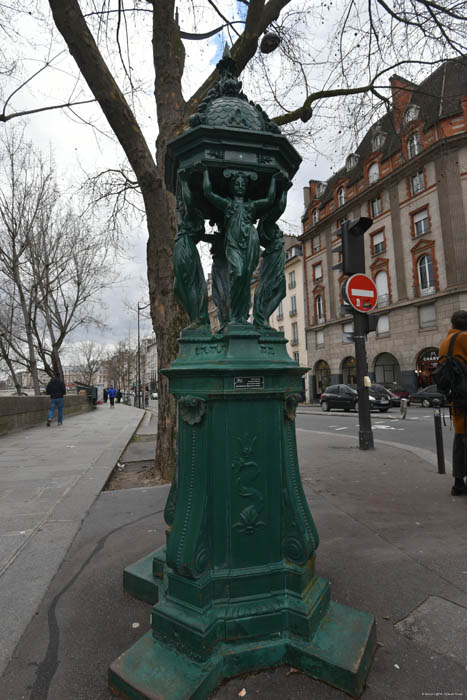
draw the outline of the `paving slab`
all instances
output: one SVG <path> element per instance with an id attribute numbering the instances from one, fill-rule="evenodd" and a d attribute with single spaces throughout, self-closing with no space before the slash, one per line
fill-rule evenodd
<path id="1" fill-rule="evenodd" d="M 378 645 L 362 700 L 415 700 L 430 696 L 464 697 L 466 693 L 467 673 L 463 642 L 459 642 L 459 656 L 453 656 L 451 645 L 459 638 L 467 605 L 467 576 L 460 574 L 463 563 L 455 560 L 467 513 L 467 498 L 453 499 L 449 493 L 451 478 L 434 473 L 432 466 L 409 451 L 384 445 L 366 453 L 353 449 L 350 437 L 343 437 L 339 444 L 349 452 L 344 461 L 325 435 L 299 433 L 299 451 L 305 491 L 321 537 L 317 558 L 317 572 L 331 582 L 332 599 L 376 614 Z M 150 629 L 150 606 L 132 599 L 122 592 L 122 569 L 164 543 L 163 510 L 169 486 L 156 487 L 104 492 L 94 502 L 67 555 L 30 622 L 0 682 L 0 698 L 11 700 L 111 700 L 113 696 L 107 687 L 108 664 Z M 280 668 L 230 679 L 212 695 L 215 700 L 236 700 L 245 688 L 247 698 L 270 700 L 344 700 L 347 696 L 288 667 Z M 451 644 L 425 643 L 432 630 L 436 639 L 447 639 Z M 422 624 L 432 614 L 437 618 L 436 630 Z M 406 635 L 411 616 L 418 621 Z"/>
<path id="2" fill-rule="evenodd" d="M 91 412 L 65 418 L 63 426 L 38 426 L 0 438 L 0 549 L 0 607 L 2 614 L 0 629 L 0 673 L 5 668 L 22 633 L 33 616 L 47 588 L 62 562 L 84 518 L 113 470 L 118 458 L 130 439 L 143 416 L 143 411 L 121 405 L 110 411 L 101 406 Z"/>

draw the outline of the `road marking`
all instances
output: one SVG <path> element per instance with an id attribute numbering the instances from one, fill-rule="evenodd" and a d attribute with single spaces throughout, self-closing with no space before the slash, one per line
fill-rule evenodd
<path id="1" fill-rule="evenodd" d="M 396 430 L 403 431 L 406 429 L 402 428 L 398 428 L 394 426 L 388 426 L 390 425 L 376 423 L 373 426 L 374 429 L 392 430 Z"/>
<path id="2" fill-rule="evenodd" d="M 337 430 L 336 431 L 349 429 L 346 427 L 339 427 L 335 429 Z"/>

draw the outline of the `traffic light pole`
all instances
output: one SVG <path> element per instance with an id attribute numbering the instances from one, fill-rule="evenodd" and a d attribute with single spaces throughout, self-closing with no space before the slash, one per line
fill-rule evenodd
<path id="1" fill-rule="evenodd" d="M 357 375 L 358 409 L 359 419 L 359 448 L 362 450 L 374 449 L 373 435 L 371 426 L 370 403 L 368 389 L 364 384 L 364 379 L 368 372 L 366 349 L 366 331 L 367 327 L 366 323 L 367 319 L 365 314 L 357 311 L 353 311 L 354 319 L 354 333 L 355 351 Z"/>

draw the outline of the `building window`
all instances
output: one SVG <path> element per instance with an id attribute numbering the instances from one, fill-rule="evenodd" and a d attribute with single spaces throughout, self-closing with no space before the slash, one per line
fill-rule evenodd
<path id="1" fill-rule="evenodd" d="M 347 220 L 347 217 L 343 217 L 343 218 L 337 221 L 336 224 L 337 231 L 336 232 L 337 235 L 340 235 L 340 231 L 342 226 L 344 225 Z"/>
<path id="2" fill-rule="evenodd" d="M 408 154 L 409 158 L 413 158 L 421 152 L 421 145 L 420 134 L 416 131 L 408 140 Z"/>
<path id="3" fill-rule="evenodd" d="M 378 307 L 387 306 L 390 302 L 388 283 L 388 278 L 387 274 L 385 270 L 380 270 L 376 275 L 374 280 L 377 289 L 378 299 L 377 303 Z"/>
<path id="4" fill-rule="evenodd" d="M 429 232 L 429 218 L 427 209 L 424 209 L 412 215 L 414 237 L 418 237 L 423 235 Z"/>
<path id="5" fill-rule="evenodd" d="M 349 334 L 353 334 L 354 330 L 353 323 L 353 321 L 349 322 L 347 322 L 343 324 L 342 329 L 343 334 L 342 338 L 342 342 L 345 343 L 349 343 L 353 342 L 353 337 Z"/>
<path id="6" fill-rule="evenodd" d="M 317 186 L 316 194 L 319 199 L 325 192 L 327 187 L 327 183 L 325 182 L 319 182 Z"/>
<path id="7" fill-rule="evenodd" d="M 324 332 L 323 330 L 319 330 L 315 332 L 315 343 L 317 348 L 325 346 L 324 345 Z"/>
<path id="8" fill-rule="evenodd" d="M 390 330 L 389 325 L 389 315 L 387 314 L 379 316 L 377 324 L 376 332 L 377 336 L 381 336 L 388 335 Z"/>
<path id="9" fill-rule="evenodd" d="M 345 204 L 346 198 L 346 194 L 345 189 L 346 188 L 342 187 L 337 191 L 337 196 L 338 206 L 342 206 Z"/>
<path id="10" fill-rule="evenodd" d="M 357 164 L 359 160 L 359 156 L 356 154 L 352 153 L 351 155 L 350 153 L 346 160 L 346 170 L 348 171 L 354 168 Z"/>
<path id="11" fill-rule="evenodd" d="M 371 236 L 372 255 L 378 255 L 384 253 L 385 249 L 385 239 L 383 230 L 375 233 Z"/>
<path id="12" fill-rule="evenodd" d="M 276 317 L 278 321 L 282 319 L 283 319 L 283 305 L 282 300 L 279 304 L 277 311 L 277 317 Z"/>
<path id="13" fill-rule="evenodd" d="M 373 132 L 372 143 L 372 151 L 376 151 L 381 149 L 385 141 L 385 137 L 386 135 L 383 131 L 377 130 Z"/>
<path id="14" fill-rule="evenodd" d="M 313 225 L 317 224 L 319 219 L 319 214 L 318 209 L 314 209 L 312 213 L 312 221 Z"/>
<path id="15" fill-rule="evenodd" d="M 324 306 L 323 299 L 322 295 L 317 295 L 315 299 L 315 303 L 317 322 L 319 323 L 323 323 L 325 319 L 324 318 Z"/>
<path id="16" fill-rule="evenodd" d="M 291 271 L 289 274 L 289 279 L 288 288 L 291 289 L 295 288 L 296 286 L 296 284 L 295 271 Z"/>
<path id="17" fill-rule="evenodd" d="M 281 333 L 285 332 L 284 331 L 284 326 L 279 326 L 278 331 Z"/>
<path id="18" fill-rule="evenodd" d="M 374 218 L 380 214 L 382 213 L 382 202 L 381 197 L 379 194 L 375 199 L 371 200 L 370 205 L 371 216 Z"/>
<path id="19" fill-rule="evenodd" d="M 404 124 L 406 125 L 415 120 L 418 118 L 420 107 L 416 105 L 413 105 L 408 107 L 405 113 L 404 118 Z"/>
<path id="20" fill-rule="evenodd" d="M 289 314 L 291 316 L 298 314 L 297 313 L 296 300 L 296 296 L 294 295 L 290 297 L 291 306 Z"/>
<path id="21" fill-rule="evenodd" d="M 435 304 L 426 304 L 419 307 L 419 322 L 420 328 L 425 328 L 436 327 L 436 309 Z"/>
<path id="22" fill-rule="evenodd" d="M 425 189 L 425 182 L 424 175 L 423 171 L 418 171 L 415 175 L 411 176 L 410 181 L 410 190 L 412 195 L 414 195 L 421 191 Z"/>
<path id="23" fill-rule="evenodd" d="M 317 264 L 313 266 L 313 278 L 314 282 L 317 282 L 322 280 L 323 276 L 322 269 L 322 265 L 321 263 L 317 263 Z"/>
<path id="24" fill-rule="evenodd" d="M 312 242 L 312 252 L 314 253 L 318 252 L 321 248 L 321 245 L 320 234 L 318 234 L 313 237 Z"/>
<path id="25" fill-rule="evenodd" d="M 299 353 L 298 351 L 294 351 L 293 354 L 293 359 L 297 362 L 299 362 Z"/>
<path id="26" fill-rule="evenodd" d="M 433 259 L 431 255 L 425 253 L 417 262 L 417 266 L 419 286 L 421 295 L 431 294 L 435 292 L 434 269 L 433 264 Z"/>
<path id="27" fill-rule="evenodd" d="M 369 184 L 371 185 L 379 180 L 379 165 L 377 162 L 371 164 L 368 171 Z"/>
<path id="28" fill-rule="evenodd" d="M 291 344 L 293 345 L 297 345 L 298 343 L 298 324 L 296 323 L 292 323 L 292 335 Z"/>

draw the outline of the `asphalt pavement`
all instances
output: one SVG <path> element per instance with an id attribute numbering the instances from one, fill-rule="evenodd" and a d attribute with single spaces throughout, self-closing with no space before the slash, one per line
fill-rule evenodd
<path id="1" fill-rule="evenodd" d="M 314 423 L 299 408 L 297 436 L 304 489 L 321 537 L 317 558 L 317 573 L 330 581 L 332 599 L 376 615 L 378 645 L 363 696 L 364 700 L 410 700 L 421 697 L 467 697 L 467 550 L 465 543 L 467 498 L 450 496 L 451 476 L 438 474 L 432 462 L 422 454 L 434 456 L 432 449 L 385 440 L 390 431 L 381 430 L 384 440 L 377 439 L 375 451 L 359 451 L 353 425 L 328 413 Z M 81 469 L 81 477 L 49 511 L 62 507 L 59 522 L 50 516 L 49 540 L 63 527 L 73 523 L 74 535 L 67 530 L 69 548 L 62 546 L 49 567 L 45 566 L 52 547 L 44 546 L 41 558 L 39 536 L 30 540 L 38 549 L 31 558 L 25 545 L 0 579 L 3 612 L 8 591 L 10 608 L 17 612 L 25 602 L 23 575 L 33 576 L 33 565 L 50 569 L 48 583 L 43 575 L 40 590 L 29 603 L 15 643 L 5 644 L 4 633 L 0 632 L 6 667 L 0 682 L 0 700 L 112 700 L 107 685 L 107 668 L 112 661 L 149 629 L 150 607 L 122 592 L 122 569 L 162 544 L 165 536 L 163 510 L 169 486 L 102 492 L 104 461 L 115 463 L 142 415 L 139 410 L 117 405 L 111 416 L 105 406 L 94 413 L 68 419 L 69 439 L 55 427 L 46 438 L 41 427 L 15 435 L 16 447 L 10 443 L 6 458 L 3 437 L 0 443 L 1 484 L 11 489 L 34 487 L 35 465 L 48 470 L 50 484 L 71 474 Z M 217 700 L 254 697 L 270 700 L 344 700 L 347 696 L 288 667 L 237 677 L 226 682 L 211 696 Z M 67 458 L 74 423 L 84 445 L 102 436 L 78 463 Z M 16 560 L 31 562 L 28 571 L 13 568 Z M 35 442 L 42 444 L 42 453 L 32 457 Z M 332 429 L 333 424 L 349 427 L 349 431 Z M 89 488 L 75 490 L 82 479 Z M 22 509 L 29 501 L 16 499 Z"/>

